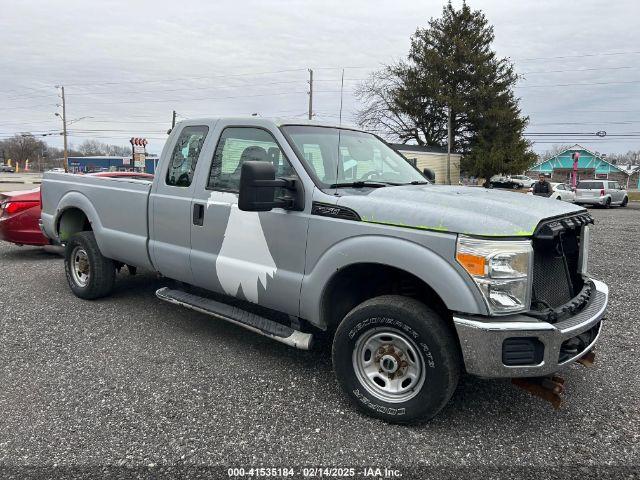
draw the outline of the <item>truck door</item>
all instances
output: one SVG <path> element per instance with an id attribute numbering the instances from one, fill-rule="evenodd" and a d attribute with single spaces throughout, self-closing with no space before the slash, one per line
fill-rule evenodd
<path id="1" fill-rule="evenodd" d="M 272 162 L 276 167 L 277 177 L 297 177 L 296 173 L 271 132 L 260 127 L 219 127 L 220 133 L 208 173 L 198 177 L 192 208 L 191 243 L 191 266 L 194 284 L 207 289 L 246 300 L 293 315 L 299 315 L 299 294 L 304 271 L 308 217 L 306 213 L 276 208 L 268 212 L 244 212 L 237 208 L 240 174 L 242 163 L 248 160 Z"/>
<path id="2" fill-rule="evenodd" d="M 192 179 L 210 127 L 203 125 L 193 126 L 185 126 L 173 140 L 173 144 L 168 143 L 162 158 L 166 160 L 161 163 L 161 168 L 156 174 L 156 179 L 150 196 L 149 221 L 150 238 L 149 249 L 153 263 L 157 270 L 167 277 L 189 283 L 193 282 L 189 259 L 191 244 L 191 206 L 195 184 Z"/>

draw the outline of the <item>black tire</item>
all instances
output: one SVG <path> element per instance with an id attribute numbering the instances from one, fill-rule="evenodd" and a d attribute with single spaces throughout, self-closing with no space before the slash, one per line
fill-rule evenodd
<path id="1" fill-rule="evenodd" d="M 608 209 L 611 208 L 611 198 L 607 198 L 607 200 L 606 200 L 604 208 Z"/>
<path id="2" fill-rule="evenodd" d="M 72 291 L 77 297 L 85 299 L 94 299 L 106 296 L 112 292 L 115 281 L 115 266 L 113 261 L 103 256 L 100 251 L 92 231 L 85 231 L 74 234 L 68 241 L 65 248 L 65 269 L 67 280 Z M 79 279 L 80 275 L 85 275 L 72 272 L 79 261 L 73 258 L 80 256 L 86 258 L 85 263 L 88 267 L 86 280 L 83 284 Z"/>
<path id="3" fill-rule="evenodd" d="M 628 197 L 625 196 L 620 206 L 622 207 L 626 207 L 628 203 Z"/>
<path id="4" fill-rule="evenodd" d="M 334 338 L 332 353 L 334 369 L 339 383 L 344 393 L 361 410 L 371 416 L 393 423 L 405 424 L 421 422 L 431 419 L 447 404 L 454 392 L 458 383 L 461 367 L 461 356 L 457 339 L 451 325 L 439 315 L 419 301 L 407 297 L 388 295 L 367 300 L 350 311 L 339 325 Z M 424 371 L 423 382 L 412 380 L 404 387 L 404 381 L 408 380 L 408 370 L 399 370 L 399 378 L 406 378 L 401 384 L 405 389 L 414 385 L 409 391 L 410 398 L 393 398 L 389 401 L 378 394 L 372 394 L 378 379 L 386 385 L 386 380 L 394 380 L 393 376 L 382 370 L 385 357 L 389 357 L 389 346 L 383 345 L 376 351 L 369 351 L 369 359 L 374 355 L 373 371 L 379 368 L 380 375 L 373 373 L 375 380 L 362 381 L 363 374 L 357 372 L 359 352 L 363 352 L 362 361 L 367 359 L 366 339 L 380 335 L 384 341 L 385 332 L 408 339 L 413 348 L 403 355 L 397 350 L 391 350 L 396 359 L 413 359 L 412 364 L 421 364 Z M 412 351 L 418 353 L 419 358 L 414 358 Z M 379 360 L 380 352 L 385 353 Z M 390 342 L 394 339 L 387 335 Z"/>

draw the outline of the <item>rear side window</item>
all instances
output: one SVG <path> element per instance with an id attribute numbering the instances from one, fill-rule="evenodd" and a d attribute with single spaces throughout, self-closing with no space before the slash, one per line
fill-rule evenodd
<path id="1" fill-rule="evenodd" d="M 169 163 L 166 179 L 166 184 L 170 186 L 187 187 L 191 185 L 199 156 L 209 129 L 207 126 L 188 126 L 183 129 L 173 150 Z"/>
<path id="2" fill-rule="evenodd" d="M 603 182 L 591 181 L 582 181 L 578 183 L 577 188 L 580 189 L 603 189 Z"/>

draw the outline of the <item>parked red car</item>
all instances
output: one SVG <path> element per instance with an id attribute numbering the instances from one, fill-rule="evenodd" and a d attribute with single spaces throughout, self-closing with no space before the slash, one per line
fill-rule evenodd
<path id="1" fill-rule="evenodd" d="M 38 223 L 41 213 L 40 186 L 31 190 L 0 193 L 0 239 L 20 245 L 30 245 L 41 246 L 50 244 L 49 239 L 44 236 L 40 230 Z M 102 177 L 140 179 L 153 180 L 153 174 L 134 172 L 101 172 L 88 175 Z"/>

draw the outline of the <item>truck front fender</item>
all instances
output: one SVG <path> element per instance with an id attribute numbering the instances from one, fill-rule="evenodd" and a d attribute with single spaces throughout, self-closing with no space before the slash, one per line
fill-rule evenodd
<path id="1" fill-rule="evenodd" d="M 322 329 L 327 328 L 322 319 L 322 299 L 326 288 L 332 279 L 340 270 L 353 265 L 374 263 L 392 267 L 408 272 L 423 281 L 436 292 L 449 310 L 471 314 L 487 315 L 488 313 L 479 291 L 463 271 L 455 269 L 453 257 L 449 260 L 420 244 L 400 238 L 371 235 L 350 237 L 335 244 L 325 252 L 305 275 L 301 289 L 300 308 L 301 316 Z"/>

